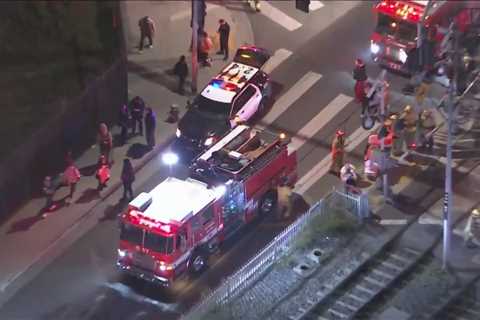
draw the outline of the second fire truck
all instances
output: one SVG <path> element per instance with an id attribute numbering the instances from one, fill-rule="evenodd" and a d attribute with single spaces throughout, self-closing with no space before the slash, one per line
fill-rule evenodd
<path id="1" fill-rule="evenodd" d="M 283 134 L 278 136 L 272 133 L 243 125 L 239 125 L 193 161 L 188 179 L 168 178 L 148 193 L 142 193 L 129 203 L 128 209 L 121 217 L 121 225 L 117 264 L 120 269 L 136 277 L 168 286 L 179 277 L 189 272 L 197 273 L 203 270 L 207 264 L 209 255 L 215 252 L 221 243 L 257 217 L 271 213 L 275 207 L 277 199 L 277 188 L 280 183 L 294 184 L 297 178 L 296 171 L 296 153 L 288 148 L 288 140 Z"/>
<path id="2" fill-rule="evenodd" d="M 376 15 L 376 26 L 370 41 L 370 49 L 373 59 L 380 64 L 394 70 L 407 73 L 406 62 L 410 51 L 417 46 L 417 36 L 419 27 L 424 17 L 423 23 L 425 28 L 429 29 L 435 43 L 432 54 L 432 59 L 440 53 L 440 45 L 444 36 L 447 34 L 450 23 L 454 18 L 457 23 L 458 27 L 461 32 L 466 32 L 475 20 L 478 20 L 478 8 L 470 5 L 468 1 L 455 0 L 449 1 L 431 0 L 428 8 L 429 1 L 415 0 L 382 0 L 373 8 Z"/>

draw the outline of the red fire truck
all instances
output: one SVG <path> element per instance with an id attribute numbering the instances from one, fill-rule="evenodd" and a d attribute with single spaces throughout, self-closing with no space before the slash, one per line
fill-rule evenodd
<path id="1" fill-rule="evenodd" d="M 277 186 L 281 183 L 294 184 L 297 178 L 296 171 L 296 152 L 288 148 L 289 139 L 283 134 L 279 135 L 243 125 L 239 125 L 224 136 L 209 149 L 195 159 L 190 168 L 190 176 L 185 179 L 169 177 L 148 193 L 142 193 L 129 203 L 128 208 L 121 218 L 117 265 L 122 270 L 136 277 L 167 286 L 180 276 L 189 272 L 198 273 L 206 267 L 209 255 L 213 253 L 223 241 L 257 217 L 271 213 L 274 209 L 277 199 Z"/>
<path id="2" fill-rule="evenodd" d="M 384 0 L 377 4 L 374 8 L 377 20 L 375 29 L 371 37 L 370 48 L 373 59 L 380 64 L 394 70 L 402 72 L 408 72 L 405 65 L 407 58 L 407 53 L 413 48 L 417 46 L 417 30 L 419 25 L 422 21 L 422 16 L 425 14 L 424 26 L 435 31 L 436 53 L 443 37 L 447 33 L 452 17 L 457 20 L 460 31 L 465 32 L 469 27 L 472 22 L 473 16 L 478 14 L 471 5 L 464 1 L 450 1 L 430 0 L 431 4 L 426 13 L 428 1 L 410 0 Z"/>

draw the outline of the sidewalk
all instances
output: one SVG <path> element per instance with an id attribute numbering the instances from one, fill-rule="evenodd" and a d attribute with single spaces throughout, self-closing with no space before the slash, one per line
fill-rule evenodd
<path id="1" fill-rule="evenodd" d="M 98 159 L 99 151 L 97 146 L 93 146 L 74 161 L 83 174 L 82 178 L 79 182 L 71 206 L 62 206 L 42 220 L 39 214 L 44 204 L 44 198 L 34 198 L 22 207 L 8 220 L 0 226 L 0 306 L 39 273 L 52 261 L 68 248 L 69 243 L 93 227 L 88 218 L 98 213 L 99 208 L 114 211 L 121 209 L 123 204 L 118 201 L 121 196 L 120 174 L 123 158 L 127 155 L 131 157 L 137 176 L 134 186 L 135 194 L 144 190 L 137 190 L 150 176 L 139 171 L 174 138 L 176 125 L 164 122 L 171 104 L 177 103 L 182 114 L 188 97 L 176 94 L 172 88 L 176 88 L 176 79 L 166 73 L 183 53 L 189 58 L 188 48 L 191 30 L 189 26 L 190 14 L 189 2 L 175 1 L 137 1 L 124 3 L 122 15 L 129 56 L 129 98 L 138 95 L 142 96 L 148 105 L 153 108 L 157 116 L 156 140 L 157 144 L 153 151 L 145 153 L 145 137 L 137 136 L 130 138 L 124 147 L 114 147 L 113 156 L 115 163 L 111 170 L 111 179 L 107 188 L 99 194 L 95 191 L 97 183 L 92 169 Z M 206 19 L 206 29 L 211 35 L 215 34 L 218 19 L 223 18 L 229 22 L 231 27 L 230 48 L 232 52 L 242 43 L 253 43 L 253 35 L 246 14 L 242 11 L 229 11 L 223 7 L 208 3 L 208 15 Z M 155 20 L 158 30 L 154 40 L 154 48 L 145 50 L 141 56 L 134 48 L 138 43 L 138 19 L 147 14 Z M 220 56 L 213 56 L 214 60 L 212 68 L 200 68 L 198 80 L 199 90 L 225 63 Z M 68 188 L 64 187 L 56 192 L 54 200 L 63 199 L 68 193 Z M 112 130 L 114 137 L 119 135 L 119 128 L 115 126 Z"/>

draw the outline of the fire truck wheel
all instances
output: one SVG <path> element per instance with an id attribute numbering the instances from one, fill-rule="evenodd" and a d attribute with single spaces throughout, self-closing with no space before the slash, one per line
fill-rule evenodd
<path id="1" fill-rule="evenodd" d="M 196 251 L 192 256 L 189 265 L 191 272 L 195 274 L 200 273 L 207 266 L 207 262 L 206 257 L 201 251 Z"/>
<path id="2" fill-rule="evenodd" d="M 273 190 L 269 191 L 263 196 L 259 206 L 260 215 L 264 216 L 272 213 L 277 203 L 277 194 L 276 190 Z"/>

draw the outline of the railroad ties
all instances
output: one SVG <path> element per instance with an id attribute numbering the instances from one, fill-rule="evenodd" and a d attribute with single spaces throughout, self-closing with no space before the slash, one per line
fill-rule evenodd
<path id="1" fill-rule="evenodd" d="M 329 320 L 346 319 L 352 319 L 378 296 L 382 293 L 420 261 L 422 257 L 422 253 L 412 249 L 404 247 L 395 248 L 385 249 L 384 253 L 379 256 L 370 263 L 365 270 L 356 275 L 347 283 L 333 291 L 330 295 L 311 308 L 301 319 Z"/>

